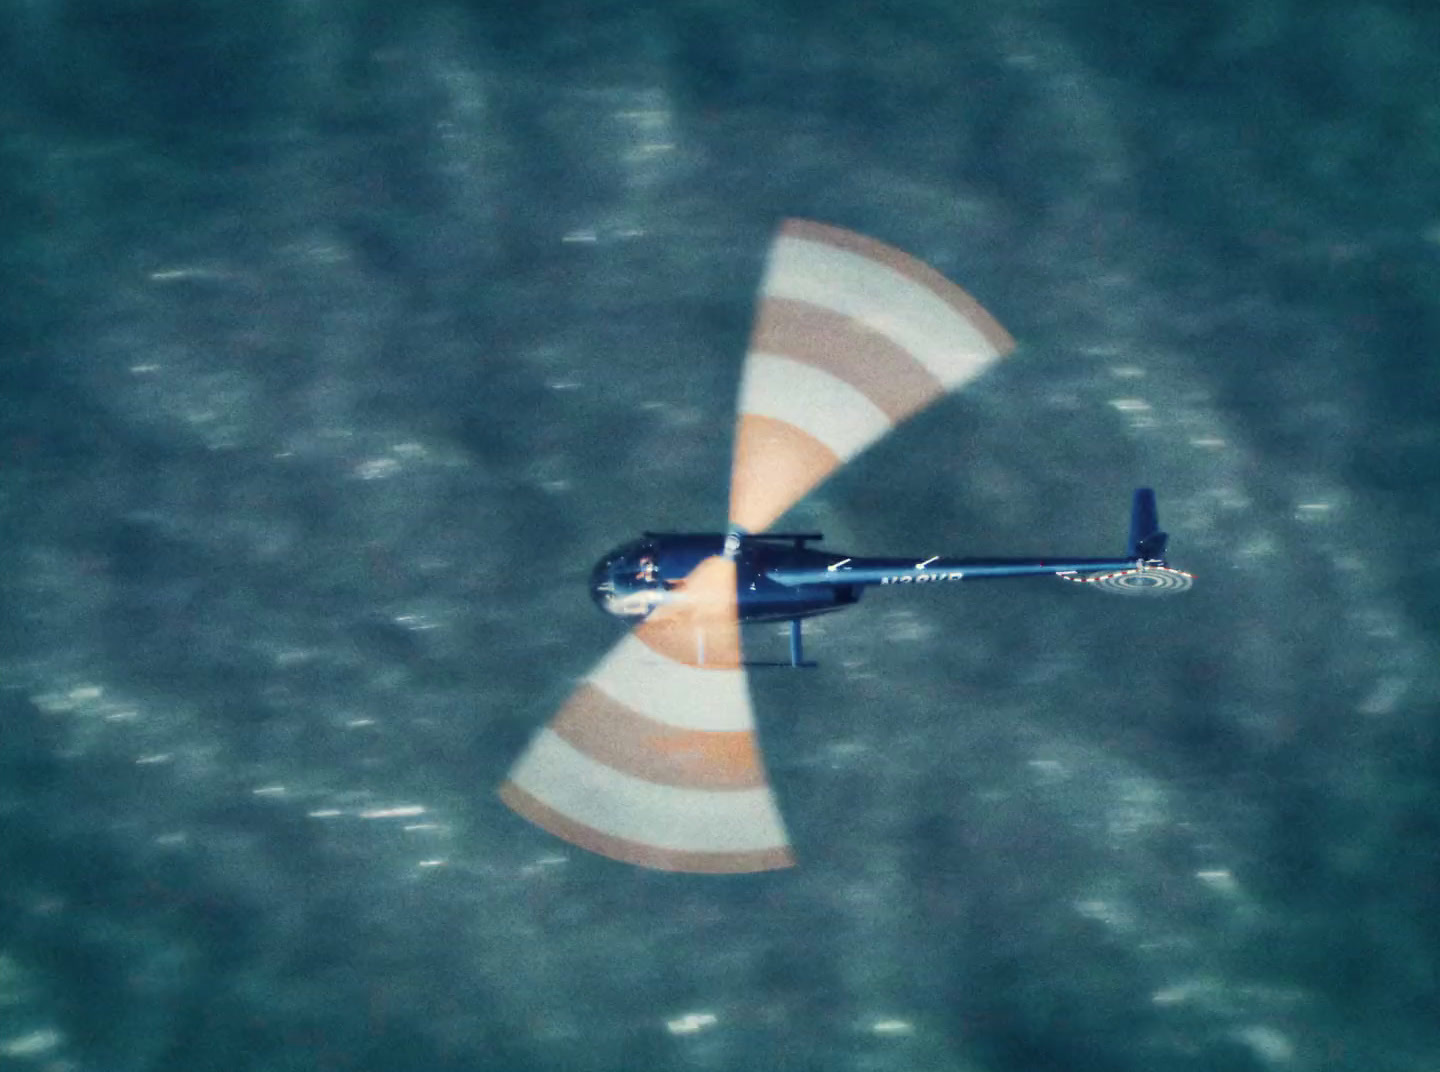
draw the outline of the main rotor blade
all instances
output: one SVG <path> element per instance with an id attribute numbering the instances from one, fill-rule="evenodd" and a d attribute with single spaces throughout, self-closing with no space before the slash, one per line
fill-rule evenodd
<path id="1" fill-rule="evenodd" d="M 650 868 L 706 873 L 763 871 L 794 865 L 788 838 L 761 761 L 745 672 L 741 663 L 734 562 L 718 556 L 702 562 L 655 612 L 602 660 L 513 767 L 499 795 L 514 811 L 564 840 L 609 857 Z"/>
<path id="2" fill-rule="evenodd" d="M 831 473 L 906 419 L 948 392 L 962 387 L 1015 346 L 1009 334 L 968 294 L 922 262 L 894 248 L 852 232 L 810 221 L 786 220 L 772 245 L 741 383 L 731 487 L 730 523 L 746 531 L 761 531 Z"/>

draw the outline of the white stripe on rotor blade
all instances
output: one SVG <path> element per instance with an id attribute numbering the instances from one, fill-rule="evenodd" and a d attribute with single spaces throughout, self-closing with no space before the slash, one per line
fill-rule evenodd
<path id="1" fill-rule="evenodd" d="M 610 698 L 657 722 L 692 730 L 741 731 L 754 729 L 754 719 L 744 671 L 737 669 L 702 669 L 681 663 L 658 653 L 632 634 L 625 637 L 588 676 L 588 680 Z"/>
<path id="2" fill-rule="evenodd" d="M 739 413 L 779 419 L 799 428 L 820 442 L 844 462 L 894 427 L 888 416 L 856 388 L 820 369 L 785 357 L 762 353 L 751 353 L 747 360 L 741 386 Z"/>
<path id="3" fill-rule="evenodd" d="M 632 777 L 584 755 L 547 728 L 541 731 L 510 773 L 510 781 L 562 815 L 609 835 L 663 849 L 702 852 L 742 852 L 772 849 L 788 845 L 788 839 L 768 785 L 752 789 L 712 791 L 665 786 Z"/>
<path id="4" fill-rule="evenodd" d="M 970 381 L 998 356 L 990 341 L 972 323 L 927 288 L 879 262 L 825 244 L 783 235 L 776 241 L 763 287 L 766 295 L 802 301 L 833 310 L 867 326 L 906 349 L 948 388 L 954 389 Z"/>

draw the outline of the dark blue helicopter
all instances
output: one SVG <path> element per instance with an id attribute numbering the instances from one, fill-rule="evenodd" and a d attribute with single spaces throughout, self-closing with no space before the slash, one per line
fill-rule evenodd
<path id="1" fill-rule="evenodd" d="M 1124 557 L 1083 558 L 1064 555 L 1042 558 L 854 557 L 806 546 L 824 539 L 820 533 L 776 532 L 741 534 L 650 532 L 609 552 L 595 564 L 590 577 L 591 596 L 602 611 L 633 624 L 646 619 L 703 560 L 730 553 L 736 563 L 738 616 L 740 623 L 790 621 L 791 666 L 803 666 L 801 620 L 854 605 L 868 585 L 920 586 L 990 578 L 1048 576 L 1094 584 L 1105 590 L 1149 594 L 1183 590 L 1192 584 L 1191 575 L 1169 567 L 1164 559 L 1168 535 L 1159 529 L 1155 494 L 1145 487 L 1134 493 L 1129 536 Z"/>
<path id="2" fill-rule="evenodd" d="M 910 416 L 974 379 L 1015 345 L 1007 332 L 963 290 L 914 257 L 862 235 L 809 221 L 789 220 L 781 227 L 771 247 L 741 378 L 730 488 L 729 523 L 722 533 L 649 533 L 606 554 L 591 571 L 591 595 L 604 611 L 634 626 L 587 675 L 513 766 L 499 796 L 512 810 L 570 843 L 609 857 L 652 868 L 703 873 L 751 872 L 791 866 L 794 857 L 760 757 L 746 675 L 740 626 L 749 622 L 789 621 L 791 666 L 803 666 L 802 619 L 852 606 L 868 585 L 924 586 L 985 578 L 1051 575 L 1108 591 L 1157 594 L 1190 588 L 1192 577 L 1168 566 L 1152 490 L 1136 490 L 1124 556 L 1031 558 L 853 557 L 812 547 L 820 533 L 773 531 L 770 527 L 811 489 Z"/>

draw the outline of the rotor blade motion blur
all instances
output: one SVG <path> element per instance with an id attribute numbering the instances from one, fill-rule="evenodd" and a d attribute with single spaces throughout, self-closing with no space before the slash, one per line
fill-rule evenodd
<path id="1" fill-rule="evenodd" d="M 729 512 L 732 528 L 761 531 L 830 474 L 909 417 L 946 393 L 963 387 L 1015 345 L 1006 331 L 968 294 L 923 263 L 897 249 L 849 231 L 808 221 L 789 220 L 782 226 L 771 248 L 740 388 Z"/>
<path id="2" fill-rule="evenodd" d="M 655 869 L 709 873 L 764 871 L 793 865 L 789 840 L 761 762 L 741 647 L 741 568 L 745 569 L 746 621 L 791 620 L 791 665 L 803 666 L 798 619 L 854 603 L 857 588 L 829 566 L 852 561 L 805 549 L 818 533 L 764 533 L 771 523 L 826 477 L 926 405 L 968 383 L 1014 346 L 1010 336 L 970 296 L 923 263 L 888 245 L 827 225 L 790 219 L 772 242 L 739 392 L 727 533 L 652 533 L 613 550 L 591 571 L 591 595 L 604 611 L 639 625 L 600 662 L 514 765 L 499 795 L 514 811 L 557 836 L 601 855 Z M 823 576 L 797 588 L 771 576 L 817 554 Z M 765 566 L 783 541 L 793 542 L 785 562 Z"/>
<path id="3" fill-rule="evenodd" d="M 614 859 L 656 869 L 708 873 L 764 871 L 793 865 L 789 841 L 763 769 L 745 672 L 741 663 L 734 562 L 717 556 L 703 561 L 656 612 L 618 644 L 591 673 L 513 767 L 499 795 L 518 814 L 567 841 Z"/>

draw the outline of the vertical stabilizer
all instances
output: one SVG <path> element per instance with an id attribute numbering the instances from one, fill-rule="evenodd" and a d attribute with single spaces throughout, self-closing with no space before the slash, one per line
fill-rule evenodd
<path id="1" fill-rule="evenodd" d="M 1133 560 L 1163 560 L 1168 536 L 1159 529 L 1156 501 L 1153 489 L 1141 488 L 1134 492 L 1129 539 L 1127 547 L 1127 557 Z"/>

